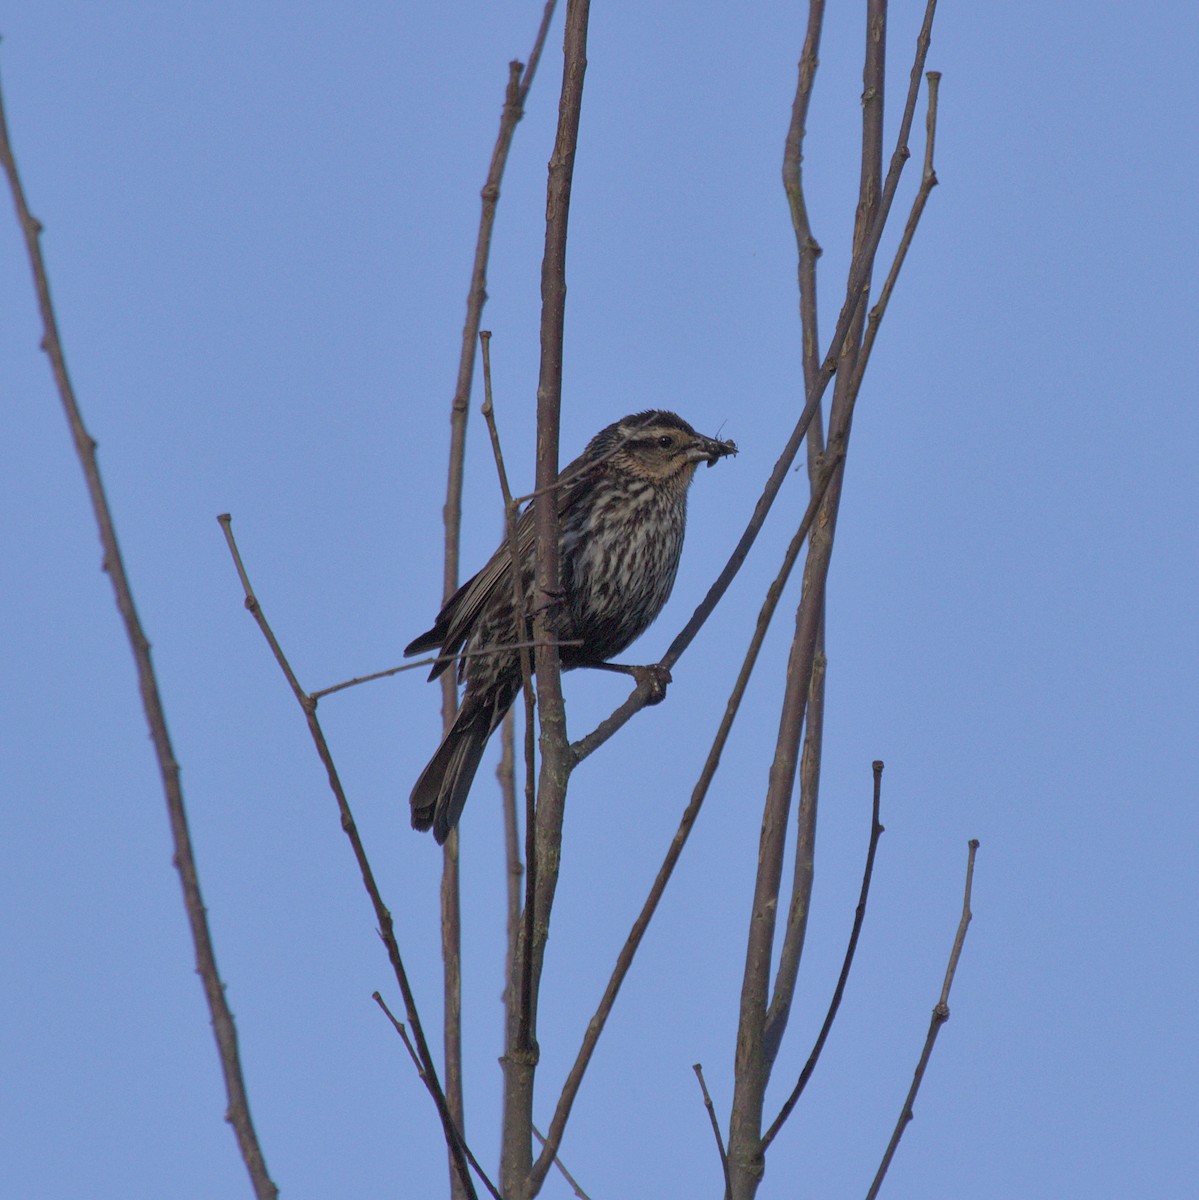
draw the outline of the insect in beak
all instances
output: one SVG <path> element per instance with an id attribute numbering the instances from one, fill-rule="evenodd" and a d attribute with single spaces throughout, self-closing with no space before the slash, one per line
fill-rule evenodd
<path id="1" fill-rule="evenodd" d="M 719 459 L 728 456 L 736 455 L 738 451 L 734 441 L 703 438 L 699 440 L 694 450 L 696 461 L 706 461 L 709 467 L 713 466 Z"/>

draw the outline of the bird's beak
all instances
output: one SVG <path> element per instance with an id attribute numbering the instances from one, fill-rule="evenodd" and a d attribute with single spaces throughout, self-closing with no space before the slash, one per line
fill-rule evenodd
<path id="1" fill-rule="evenodd" d="M 697 462 L 706 461 L 709 467 L 713 465 L 721 458 L 737 454 L 737 445 L 731 440 L 722 441 L 701 436 L 697 436 L 688 451 L 690 461 Z"/>

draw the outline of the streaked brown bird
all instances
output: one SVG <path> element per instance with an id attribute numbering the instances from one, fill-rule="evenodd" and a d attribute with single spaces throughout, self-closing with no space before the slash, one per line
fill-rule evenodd
<path id="1" fill-rule="evenodd" d="M 629 416 L 604 428 L 558 476 L 562 597 L 550 612 L 551 628 L 560 645 L 561 668 L 604 667 L 647 629 L 667 602 L 675 580 L 685 533 L 687 493 L 698 464 L 736 453 L 735 443 L 704 437 L 673 412 L 654 410 Z M 458 822 L 486 743 L 522 688 L 518 651 L 477 654 L 491 647 L 511 646 L 520 640 L 513 608 L 512 558 L 506 538 L 485 566 L 446 602 L 433 627 L 406 647 L 405 656 L 434 651 L 449 656 L 473 652 L 458 661 L 458 681 L 467 683 L 457 718 L 413 788 L 410 798 L 413 828 L 432 831 L 441 844 Z M 518 518 L 517 535 L 526 619 L 531 629 L 536 551 L 533 505 Z M 428 679 L 435 679 L 451 664 L 436 663 Z"/>

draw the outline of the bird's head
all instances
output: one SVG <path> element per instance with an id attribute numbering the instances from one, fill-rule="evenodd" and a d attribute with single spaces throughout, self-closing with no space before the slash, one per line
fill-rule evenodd
<path id="1" fill-rule="evenodd" d="M 706 462 L 710 466 L 723 457 L 737 453 L 735 442 L 713 439 L 697 433 L 685 420 L 670 411 L 653 410 L 628 416 L 598 433 L 583 456 L 595 462 L 610 462 L 615 470 L 624 471 L 658 484 L 689 485 L 699 462 Z"/>

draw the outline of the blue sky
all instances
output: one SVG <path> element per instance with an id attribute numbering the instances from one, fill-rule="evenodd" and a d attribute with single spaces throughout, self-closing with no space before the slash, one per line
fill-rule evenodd
<path id="1" fill-rule="evenodd" d="M 819 1026 L 849 929 L 868 829 L 871 759 L 885 759 L 884 834 L 865 931 L 841 1016 L 807 1095 L 771 1151 L 762 1197 L 862 1195 L 898 1115 L 957 923 L 967 838 L 981 839 L 971 929 L 944 1030 L 885 1196 L 1078 1197 L 1184 1194 L 1196 1176 L 1194 798 L 1197 388 L 1192 64 L 1198 21 L 1191 6 L 943 5 L 928 63 L 943 73 L 935 191 L 876 348 L 858 409 L 830 589 L 826 759 L 813 919 L 797 1003 L 771 1095 L 781 1104 Z M 482 185 L 509 59 L 528 54 L 540 5 L 99 5 L 47 2 L 6 12 L 0 61 L 12 135 L 45 248 L 75 386 L 95 438 L 175 739 L 219 961 L 239 1027 L 253 1108 L 272 1174 L 287 1197 L 443 1195 L 444 1161 L 429 1100 L 369 994 L 391 977 L 301 716 L 243 607 L 215 516 L 230 510 L 257 591 L 307 688 L 390 666 L 437 610 L 447 420 Z M 0 1191 L 36 1199 L 246 1195 L 174 872 L 156 770 L 84 490 L 47 369 L 16 223 L 0 220 L 0 479 L 8 585 L 0 594 L 6 685 L 0 698 L 0 906 L 4 961 Z M 740 443 L 740 456 L 697 478 L 684 561 L 671 605 L 627 660 L 657 659 L 736 540 L 800 403 L 794 248 L 778 172 L 802 35 L 803 5 L 659 7 L 595 5 L 571 226 L 562 455 L 626 412 L 659 405 Z M 581 1092 L 561 1154 L 592 1197 L 719 1194 L 719 1168 L 690 1065 L 701 1060 L 721 1118 L 727 1118 L 737 1000 L 760 813 L 794 602 L 788 592 L 708 803 Z M 579 769 L 572 786 L 541 1029 L 544 1117 L 692 787 L 768 582 L 805 502 L 797 475 L 722 607 L 676 670 L 672 695 Z M 438 690 L 411 673 L 327 700 L 320 709 L 431 1026 L 438 1021 L 437 852 L 408 827 L 406 793 L 438 738 Z M 497 409 L 516 488 L 530 486 L 544 182 L 556 108 L 561 35 L 554 29 L 504 183 L 489 285 Z M 504 875 L 498 809 L 485 766 L 463 822 L 468 1122 L 477 1153 L 495 1161 Z M 807 143 L 808 198 L 822 257 L 822 329 L 832 330 L 855 198 L 861 14 L 830 5 Z M 482 562 L 499 536 L 497 489 L 476 402 L 469 446 L 463 569 Z M 622 680 L 585 672 L 566 679 L 571 732 L 583 733 L 625 695 Z M 889 71 L 902 88 L 921 10 L 893 5 Z"/>

